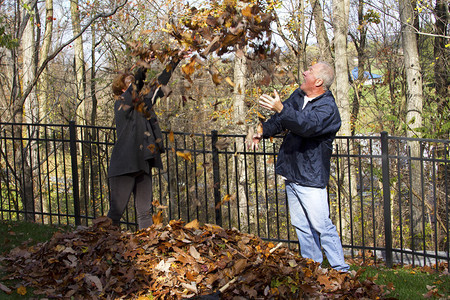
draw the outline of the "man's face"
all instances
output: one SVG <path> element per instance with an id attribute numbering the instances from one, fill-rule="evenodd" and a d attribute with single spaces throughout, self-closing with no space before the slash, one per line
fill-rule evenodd
<path id="1" fill-rule="evenodd" d="M 313 89 L 316 85 L 316 82 L 318 79 L 315 74 L 317 74 L 317 65 L 312 65 L 306 70 L 302 73 L 304 80 L 300 87 L 303 91 L 307 93 Z"/>

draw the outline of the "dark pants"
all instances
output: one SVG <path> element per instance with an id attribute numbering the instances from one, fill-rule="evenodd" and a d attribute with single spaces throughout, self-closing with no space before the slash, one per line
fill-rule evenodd
<path id="1" fill-rule="evenodd" d="M 120 220 L 125 210 L 132 192 L 133 193 L 137 217 L 137 221 L 139 229 L 147 228 L 153 224 L 152 217 L 152 183 L 151 176 L 145 173 L 140 173 L 136 174 L 128 174 L 109 178 L 110 188 L 111 192 L 110 197 L 110 209 L 107 216 L 112 219 L 113 224 L 119 225 Z"/>

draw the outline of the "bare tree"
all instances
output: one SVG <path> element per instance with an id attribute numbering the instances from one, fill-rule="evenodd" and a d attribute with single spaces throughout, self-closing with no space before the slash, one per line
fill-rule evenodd
<path id="1" fill-rule="evenodd" d="M 406 96 L 407 109 L 406 113 L 407 137 L 421 137 L 418 129 L 422 126 L 423 84 L 417 44 L 417 37 L 414 25 L 414 9 L 413 2 L 409 0 L 399 0 L 400 17 L 402 28 L 402 43 L 403 47 L 407 89 Z M 412 202 L 414 210 L 410 212 L 412 221 L 413 249 L 418 249 L 420 246 L 420 237 L 423 233 L 422 227 L 423 215 L 421 207 L 422 199 L 420 199 L 422 194 L 420 161 L 412 160 L 411 165 L 412 172 L 411 176 Z M 421 153 L 420 144 L 417 142 L 408 142 L 412 157 L 420 157 Z"/>
<path id="2" fill-rule="evenodd" d="M 53 33 L 53 0 L 46 0 L 45 3 L 46 7 L 45 8 L 45 28 L 42 45 L 40 49 L 39 56 L 39 62 L 38 66 L 42 66 L 45 58 L 48 57 L 50 50 L 52 41 Z M 49 73 L 47 65 L 43 70 L 41 77 L 39 81 L 39 100 L 45 110 L 48 111 L 48 94 Z M 44 113 L 40 112 L 39 120 L 40 120 L 44 117 Z"/>
<path id="3" fill-rule="evenodd" d="M 340 135 L 349 136 L 351 135 L 351 122 L 349 94 L 350 88 L 349 79 L 347 43 L 349 12 L 350 4 L 349 0 L 339 1 L 341 0 L 333 0 L 333 7 L 334 44 L 335 48 L 335 66 L 336 80 L 335 95 L 337 104 L 341 115 L 342 125 L 339 133 Z M 345 199 L 346 204 L 342 206 L 344 217 L 341 224 L 343 228 L 347 228 L 350 222 L 348 209 L 351 204 L 351 198 L 356 196 L 355 190 L 356 190 L 355 180 L 350 181 L 350 180 L 349 176 L 342 176 L 344 182 L 342 186 L 348 186 L 351 181 L 354 185 L 346 192 Z M 343 142 L 338 144 L 338 149 L 344 153 L 350 153 L 351 149 Z M 344 174 L 352 174 L 352 171 L 349 171 L 346 165 L 351 165 L 341 161 L 341 169 Z M 346 229 L 344 232 L 348 232 Z"/>
<path id="4" fill-rule="evenodd" d="M 325 21 L 323 15 L 322 8 L 318 0 L 310 0 L 310 2 L 312 9 L 314 20 L 316 31 L 316 37 L 318 42 L 319 52 L 319 60 L 324 61 L 332 65 L 334 62 L 329 40 L 325 25 Z"/>
<path id="5" fill-rule="evenodd" d="M 22 6 L 17 1 L 14 6 L 15 20 L 14 27 L 15 25 L 14 37 L 18 42 L 20 47 L 10 47 L 11 66 L 11 78 L 9 108 L 10 115 L 6 119 L 17 123 L 21 123 L 25 120 L 32 122 L 38 122 L 39 118 L 37 98 L 35 94 L 36 86 L 49 62 L 53 60 L 57 55 L 77 38 L 90 26 L 93 21 L 100 18 L 107 17 L 114 14 L 120 6 L 107 13 L 101 13 L 94 15 L 80 31 L 78 35 L 59 46 L 53 52 L 49 53 L 44 57 L 46 53 L 45 46 L 38 61 L 37 53 L 38 45 L 40 44 L 39 33 L 33 25 L 38 19 L 37 9 L 36 8 L 37 2 L 30 2 Z M 34 221 L 34 209 L 35 201 L 33 194 L 33 179 L 32 160 L 38 159 L 33 153 L 33 143 L 26 144 L 21 142 L 22 137 L 29 141 L 35 131 L 31 129 L 31 133 L 23 132 L 22 126 L 14 126 L 14 135 L 17 139 L 14 146 L 16 160 L 16 168 L 11 170 L 16 179 L 17 187 L 20 194 L 20 200 L 26 212 L 26 220 Z M 44 41 L 49 38 L 48 31 L 44 37 Z M 37 161 L 38 164 L 43 161 Z M 27 115 L 27 119 L 23 118 Z"/>
<path id="6" fill-rule="evenodd" d="M 436 91 L 439 97 L 439 111 L 444 112 L 444 107 L 450 108 L 448 99 L 449 95 L 450 77 L 450 57 L 448 49 L 446 49 L 446 45 L 449 41 L 449 21 L 450 17 L 449 12 L 448 2 L 444 0 L 437 0 L 434 11 L 436 20 L 435 25 L 434 50 L 434 56 L 436 59 L 436 63 L 434 64 L 434 68 L 436 87 Z M 448 134 L 444 139 L 449 137 Z"/>

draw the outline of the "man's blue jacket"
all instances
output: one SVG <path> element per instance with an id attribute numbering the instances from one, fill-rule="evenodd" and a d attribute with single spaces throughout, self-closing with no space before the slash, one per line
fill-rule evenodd
<path id="1" fill-rule="evenodd" d="M 287 100 L 283 102 L 284 107 L 280 113 L 276 113 L 269 119 L 263 123 L 263 138 L 268 138 L 284 131 L 287 130 L 288 132 L 284 139 L 277 158 L 276 169 L 276 173 L 284 177 L 288 180 L 304 186 L 323 188 L 327 186 L 329 180 L 330 170 L 330 162 L 332 151 L 332 144 L 337 132 L 341 125 L 341 120 L 338 108 L 332 93 L 328 91 L 317 97 L 307 104 L 302 111 L 305 93 L 300 89 L 296 89 Z"/>

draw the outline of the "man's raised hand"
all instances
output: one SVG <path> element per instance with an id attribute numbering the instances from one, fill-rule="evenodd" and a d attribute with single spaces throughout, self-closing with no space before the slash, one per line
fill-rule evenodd
<path id="1" fill-rule="evenodd" d="M 269 96 L 271 95 L 264 94 L 260 96 L 260 100 L 259 102 L 261 106 L 265 108 L 276 112 L 279 113 L 283 110 L 283 105 L 280 99 L 278 92 L 274 89 L 274 97 Z"/>

